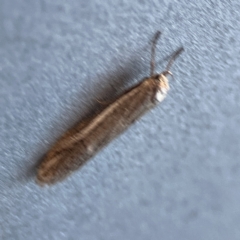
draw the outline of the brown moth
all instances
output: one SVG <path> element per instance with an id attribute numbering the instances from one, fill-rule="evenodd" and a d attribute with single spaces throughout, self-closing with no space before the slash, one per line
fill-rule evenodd
<path id="1" fill-rule="evenodd" d="M 64 179 L 72 172 L 80 168 L 83 164 L 111 141 L 125 130 L 136 120 L 146 112 L 154 107 L 166 97 L 169 87 L 167 75 L 172 75 L 169 70 L 177 56 L 184 50 L 181 46 L 172 56 L 166 68 L 166 70 L 159 74 L 154 74 L 155 66 L 155 54 L 156 44 L 161 32 L 157 32 L 154 36 L 152 43 L 151 56 L 151 68 L 150 77 L 143 79 L 141 82 L 124 93 L 117 99 L 96 116 L 90 119 L 86 122 L 81 122 L 74 128 L 65 133 L 48 152 L 45 158 L 41 163 L 38 169 L 37 176 L 37 182 L 41 185 L 48 184 L 52 184 Z"/>

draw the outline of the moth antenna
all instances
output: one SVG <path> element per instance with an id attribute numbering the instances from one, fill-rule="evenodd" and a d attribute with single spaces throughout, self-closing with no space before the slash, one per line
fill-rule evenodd
<path id="1" fill-rule="evenodd" d="M 157 42 L 161 34 L 161 32 L 159 31 L 157 31 L 154 36 L 152 40 L 151 53 L 150 71 L 150 76 L 153 76 L 154 75 L 155 67 L 155 62 L 156 46 Z"/>
<path id="2" fill-rule="evenodd" d="M 170 73 L 170 69 L 172 65 L 176 59 L 184 50 L 184 49 L 185 48 L 181 47 L 173 53 L 166 67 L 166 68 L 165 72 L 168 73 Z"/>

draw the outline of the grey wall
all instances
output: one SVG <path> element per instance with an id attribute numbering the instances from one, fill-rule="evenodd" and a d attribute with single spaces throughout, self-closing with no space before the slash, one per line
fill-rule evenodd
<path id="1" fill-rule="evenodd" d="M 240 100 L 240 14 L 240 0 L 203 1 L 131 0 L 120 1 L 74 0 L 67 1 L 27 0 L 0 0 L 0 195 L 0 239 L 35 239 L 104 239 L 145 239 L 187 240 L 214 239 L 240 239 Z M 166 57 L 181 45 L 186 49 L 172 69 L 175 79 L 171 81 L 171 90 L 165 101 L 135 124 L 76 173 L 63 182 L 51 187 L 41 188 L 34 182 L 36 167 L 42 157 L 61 134 L 79 120 L 101 108 L 97 101 L 110 99 L 142 78 L 149 75 L 150 40 L 157 29 L 163 32 L 157 51 L 157 71 L 162 71 L 166 65 Z"/>

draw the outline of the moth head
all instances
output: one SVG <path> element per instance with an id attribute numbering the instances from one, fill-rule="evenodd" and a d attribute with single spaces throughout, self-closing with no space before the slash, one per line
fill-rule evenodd
<path id="1" fill-rule="evenodd" d="M 158 85 L 159 87 L 159 92 L 160 90 L 162 94 L 166 94 L 170 88 L 169 89 L 169 85 L 167 75 L 171 75 L 172 77 L 172 73 L 169 71 L 165 71 L 163 72 L 157 76 Z"/>

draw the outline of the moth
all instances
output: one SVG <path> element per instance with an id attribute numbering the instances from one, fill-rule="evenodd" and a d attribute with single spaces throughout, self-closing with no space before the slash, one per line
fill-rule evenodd
<path id="1" fill-rule="evenodd" d="M 86 121 L 81 122 L 72 129 L 66 132 L 49 151 L 46 156 L 40 164 L 37 171 L 37 183 L 41 185 L 48 184 L 53 184 L 64 179 L 70 174 L 78 169 L 97 153 L 100 150 L 130 126 L 131 124 L 145 113 L 154 107 L 165 98 L 169 89 L 168 79 L 167 76 L 172 74 L 170 68 L 175 60 L 183 50 L 183 46 L 172 54 L 165 70 L 159 74 L 155 72 L 155 60 L 156 44 L 161 33 L 157 31 L 152 40 L 150 70 L 150 77 L 145 78 L 139 83 L 128 90 L 110 104 L 101 112 L 94 117 Z"/>

